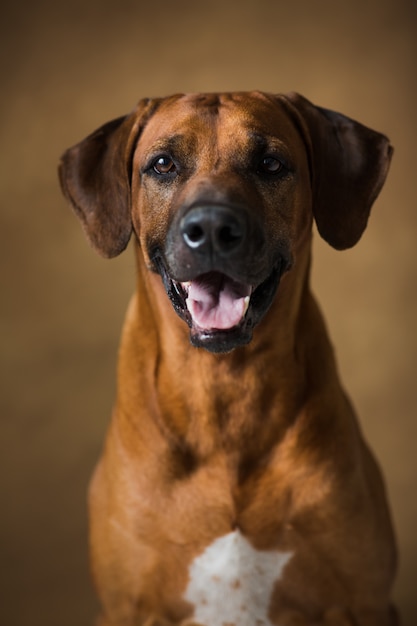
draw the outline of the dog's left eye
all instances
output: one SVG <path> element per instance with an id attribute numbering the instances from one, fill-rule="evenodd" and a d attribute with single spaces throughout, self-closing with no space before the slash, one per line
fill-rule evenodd
<path id="1" fill-rule="evenodd" d="M 281 161 L 276 158 L 271 156 L 267 156 L 262 159 L 259 165 L 259 170 L 264 173 L 272 174 L 276 174 L 280 172 L 284 167 Z"/>
<path id="2" fill-rule="evenodd" d="M 154 171 L 158 174 L 166 174 L 173 173 L 177 170 L 175 164 L 171 158 L 167 156 L 161 156 L 157 158 L 153 164 Z"/>

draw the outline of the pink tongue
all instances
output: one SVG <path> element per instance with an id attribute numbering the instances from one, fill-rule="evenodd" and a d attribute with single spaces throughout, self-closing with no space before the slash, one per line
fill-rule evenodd
<path id="1" fill-rule="evenodd" d="M 186 304 L 196 326 L 202 329 L 209 330 L 215 329 L 220 330 L 229 329 L 239 324 L 246 312 L 248 300 L 252 288 L 234 281 L 219 273 L 210 273 L 194 280 L 189 284 Z"/>

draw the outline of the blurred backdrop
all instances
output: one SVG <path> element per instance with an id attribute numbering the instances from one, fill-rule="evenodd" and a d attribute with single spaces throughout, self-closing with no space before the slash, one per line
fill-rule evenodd
<path id="1" fill-rule="evenodd" d="M 317 104 L 338 110 L 388 135 L 396 149 L 390 176 L 375 206 L 366 234 L 352 251 L 336 253 L 315 235 L 313 285 L 325 311 L 344 382 L 360 414 L 362 427 L 384 470 L 402 554 L 395 595 L 407 626 L 417 624 L 417 430 L 416 409 L 417 229 L 415 153 L 416 129 L 416 16 L 412 0 L 315 0 L 239 0 L 149 2 L 125 0 L 17 1 L 2 3 L 1 45 L 1 283 L 1 497 L 0 624 L 6 626 L 91 626 L 95 607 L 87 563 L 85 495 L 90 474 L 97 459 L 113 402 L 116 353 L 123 316 L 135 280 L 132 249 L 113 261 L 103 261 L 88 247 L 78 223 L 60 195 L 55 169 L 61 152 L 107 120 L 130 111 L 139 98 L 175 92 L 260 89 L 274 92 L 299 91 Z"/>

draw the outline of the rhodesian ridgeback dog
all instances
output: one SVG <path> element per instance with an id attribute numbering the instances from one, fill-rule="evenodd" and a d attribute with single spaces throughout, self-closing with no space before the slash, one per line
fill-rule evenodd
<path id="1" fill-rule="evenodd" d="M 395 543 L 381 473 L 362 436 L 353 409 L 340 384 L 333 353 L 322 316 L 308 286 L 313 219 L 322 237 L 337 250 L 354 246 L 365 229 L 371 207 L 385 181 L 392 150 L 386 137 L 343 115 L 316 106 L 297 94 L 277 95 L 254 93 L 176 95 L 168 98 L 142 100 L 130 115 L 111 121 L 64 154 L 60 168 L 61 185 L 96 251 L 109 258 L 124 251 L 133 231 L 138 270 L 137 288 L 128 310 L 120 348 L 117 398 L 103 453 L 90 487 L 91 550 L 93 574 L 102 606 L 100 626 L 394 626 L 398 621 L 390 597 L 396 559 Z"/>

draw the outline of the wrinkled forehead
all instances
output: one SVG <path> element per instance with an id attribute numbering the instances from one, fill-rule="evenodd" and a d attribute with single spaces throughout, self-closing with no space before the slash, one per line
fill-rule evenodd
<path id="1" fill-rule="evenodd" d="M 256 92 L 248 93 L 210 94 L 192 94 L 172 97 L 162 100 L 158 108 L 146 125 L 140 140 L 141 148 L 145 151 L 164 147 L 179 140 L 195 150 L 207 149 L 210 145 L 227 152 L 234 148 L 247 149 L 254 143 L 262 143 L 263 139 L 266 144 L 276 141 L 291 150 L 290 146 L 299 146 L 301 139 L 282 98 Z"/>

